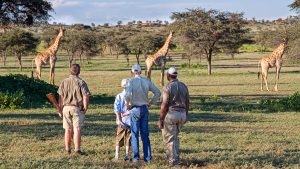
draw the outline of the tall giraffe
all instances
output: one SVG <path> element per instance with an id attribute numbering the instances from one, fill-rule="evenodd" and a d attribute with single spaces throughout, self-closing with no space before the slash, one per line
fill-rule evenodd
<path id="1" fill-rule="evenodd" d="M 167 59 L 166 58 L 167 52 L 168 54 L 169 44 L 170 42 L 174 32 L 170 31 L 170 33 L 166 40 L 164 44 L 154 55 L 150 56 L 148 56 L 145 62 L 146 62 L 146 71 L 145 71 L 147 78 L 149 78 L 151 81 L 151 71 L 154 64 L 161 67 L 161 77 L 160 82 L 163 87 L 164 85 L 164 75 L 166 63 Z"/>
<path id="2" fill-rule="evenodd" d="M 269 68 L 275 67 L 276 69 L 276 75 L 275 88 L 274 86 L 275 91 L 278 91 L 278 87 L 279 75 L 282 65 L 283 60 L 282 57 L 285 51 L 287 42 L 288 42 L 288 38 L 286 37 L 285 37 L 282 43 L 280 43 L 278 47 L 269 55 L 262 57 L 258 64 L 258 70 L 260 65 L 261 67 L 261 75 L 262 73 L 261 82 L 261 90 L 263 90 L 263 80 L 265 83 L 267 91 L 269 91 L 267 79 Z M 258 79 L 260 75 L 260 70 L 258 73 Z"/>
<path id="3" fill-rule="evenodd" d="M 57 59 L 56 54 L 58 50 L 60 42 L 61 39 L 65 30 L 63 27 L 60 27 L 59 32 L 54 41 L 53 44 L 48 47 L 45 51 L 38 53 L 34 60 L 35 60 L 36 70 L 36 74 L 38 79 L 41 79 L 41 70 L 43 65 L 45 65 L 49 64 L 50 66 L 50 73 L 49 82 L 50 84 L 54 84 L 54 80 L 55 72 L 54 74 L 55 64 Z"/>

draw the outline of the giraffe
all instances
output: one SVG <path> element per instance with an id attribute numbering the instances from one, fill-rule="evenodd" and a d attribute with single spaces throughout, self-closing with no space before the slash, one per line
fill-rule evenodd
<path id="1" fill-rule="evenodd" d="M 274 86 L 275 91 L 278 91 L 278 86 L 279 76 L 282 65 L 283 60 L 282 57 L 286 49 L 286 45 L 288 41 L 288 39 L 289 38 L 285 37 L 282 43 L 280 43 L 278 47 L 269 55 L 265 56 L 261 58 L 258 64 L 258 70 L 260 65 L 261 67 L 261 75 L 262 73 L 261 82 L 261 89 L 263 92 L 263 82 L 265 82 L 266 87 L 267 91 L 269 91 L 267 79 L 269 68 L 275 67 L 276 69 L 276 75 L 275 88 Z M 258 72 L 258 79 L 260 75 L 260 69 Z"/>
<path id="2" fill-rule="evenodd" d="M 166 62 L 167 61 L 166 56 L 168 52 L 169 46 L 170 41 L 174 33 L 175 32 L 170 31 L 170 33 L 167 38 L 164 44 L 154 55 L 150 56 L 148 56 L 145 62 L 146 62 L 146 71 L 145 71 L 147 78 L 149 78 L 151 81 L 151 71 L 154 64 L 161 67 L 161 77 L 160 82 L 161 86 L 164 86 L 164 74 L 165 70 Z"/>
<path id="3" fill-rule="evenodd" d="M 38 79 L 41 79 L 41 70 L 43 65 L 45 65 L 49 64 L 50 66 L 50 73 L 49 82 L 50 84 L 54 84 L 54 79 L 55 73 L 54 75 L 55 64 L 57 59 L 56 54 L 59 47 L 60 41 L 63 35 L 63 32 L 66 30 L 62 27 L 60 27 L 59 32 L 54 41 L 52 45 L 51 45 L 44 51 L 37 54 L 37 55 L 34 59 L 36 67 L 36 75 Z"/>

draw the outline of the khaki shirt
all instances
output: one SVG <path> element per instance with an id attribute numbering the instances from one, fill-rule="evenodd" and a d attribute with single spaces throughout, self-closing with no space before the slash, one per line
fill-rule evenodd
<path id="1" fill-rule="evenodd" d="M 145 105 L 154 104 L 159 100 L 160 96 L 160 91 L 149 79 L 141 77 L 142 76 L 136 76 L 132 79 L 131 79 L 128 85 L 128 86 L 125 90 L 125 101 L 131 105 L 134 106 L 140 106 Z M 148 92 L 151 91 L 154 95 L 151 100 L 148 97 Z"/>
<path id="2" fill-rule="evenodd" d="M 168 112 L 180 111 L 181 112 L 186 112 L 187 107 L 186 102 L 188 98 L 189 100 L 189 93 L 188 89 L 185 84 L 179 81 L 177 80 L 179 79 L 175 79 L 171 81 L 163 88 L 162 99 L 162 103 L 163 103 L 167 104 L 168 108 Z"/>
<path id="3" fill-rule="evenodd" d="M 62 81 L 59 88 L 57 92 L 58 92 L 59 95 L 63 96 L 63 104 L 66 105 L 70 105 L 83 106 L 83 96 L 90 96 L 91 94 L 85 81 L 78 77 L 79 76 L 70 75 L 70 76 Z"/>

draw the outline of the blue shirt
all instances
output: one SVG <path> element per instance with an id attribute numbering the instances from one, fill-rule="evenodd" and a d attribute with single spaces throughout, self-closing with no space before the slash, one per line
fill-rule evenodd
<path id="1" fill-rule="evenodd" d="M 125 90 L 123 90 L 123 92 L 118 94 L 115 99 L 114 106 L 114 112 L 117 114 L 122 114 L 126 112 L 127 110 L 125 100 Z M 122 122 L 129 126 L 130 126 L 130 119 L 129 114 L 128 116 L 122 117 Z M 117 118 L 116 121 L 118 120 Z"/>

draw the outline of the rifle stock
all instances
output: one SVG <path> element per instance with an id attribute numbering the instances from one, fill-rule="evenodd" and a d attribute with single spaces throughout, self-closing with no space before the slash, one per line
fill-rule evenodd
<path id="1" fill-rule="evenodd" d="M 54 95 L 51 93 L 49 93 L 46 95 L 49 100 L 58 110 L 59 114 L 63 115 L 62 114 L 62 110 Z"/>

